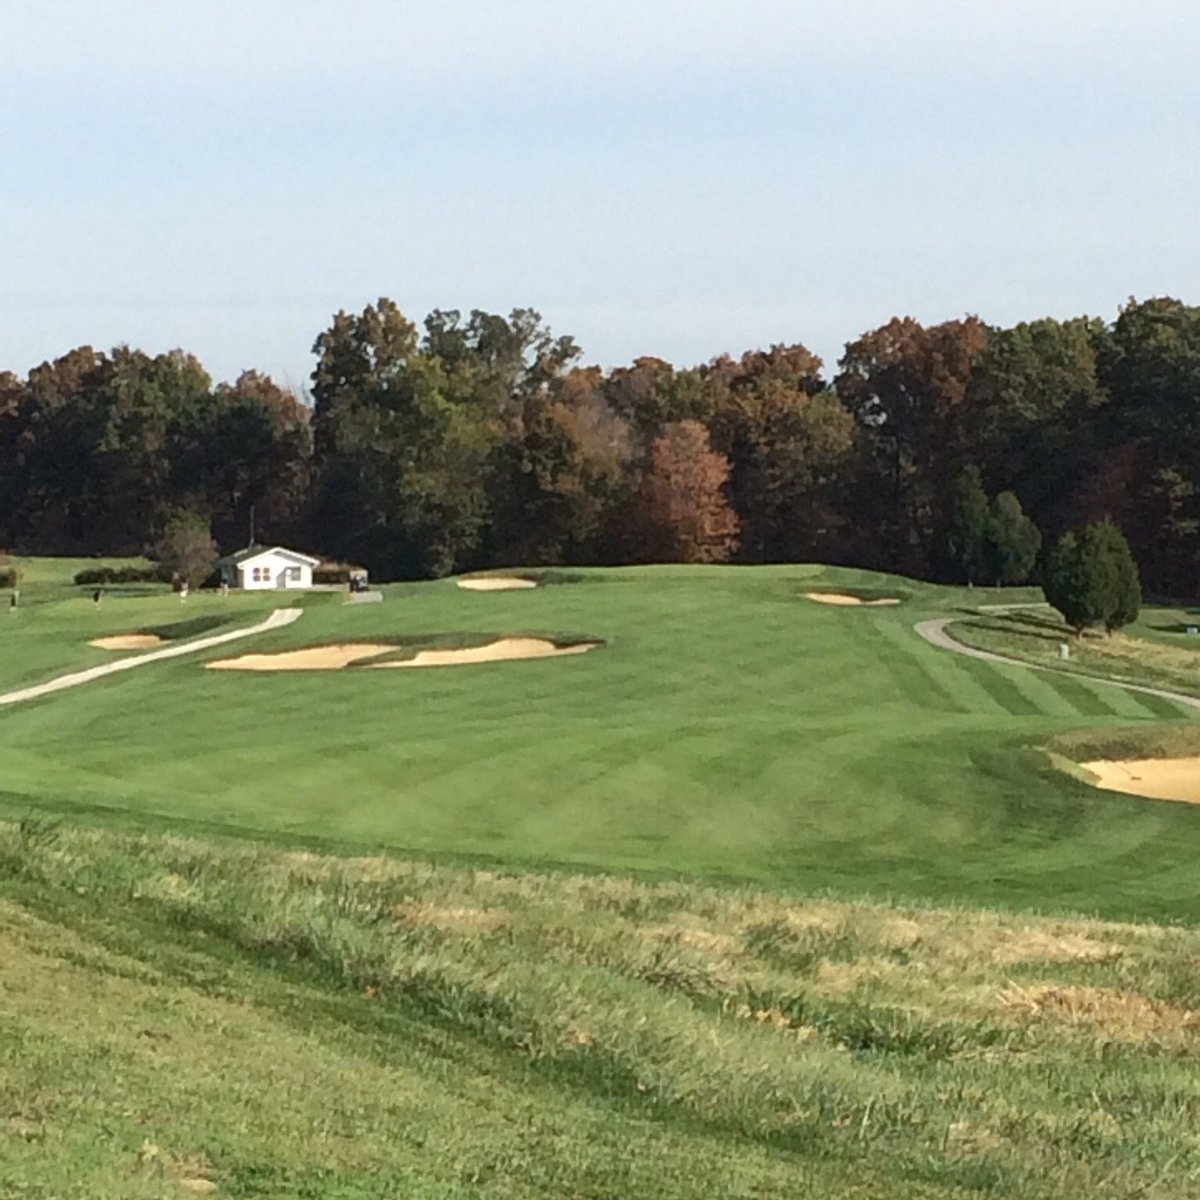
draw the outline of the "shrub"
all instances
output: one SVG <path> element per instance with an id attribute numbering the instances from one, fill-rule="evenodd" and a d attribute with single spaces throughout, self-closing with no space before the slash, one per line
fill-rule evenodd
<path id="1" fill-rule="evenodd" d="M 74 575 L 74 584 L 82 586 L 105 585 L 167 581 L 163 571 L 160 566 L 140 567 L 127 566 L 115 567 L 86 568 Z"/>
<path id="2" fill-rule="evenodd" d="M 349 584 L 352 575 L 363 572 L 363 568 L 354 564 L 338 561 L 329 560 L 320 562 L 313 570 L 313 583 L 321 585 L 336 585 Z"/>
<path id="3" fill-rule="evenodd" d="M 7 588 L 16 588 L 20 580 L 20 573 L 17 567 L 10 564 L 6 565 L 0 564 L 0 589 Z"/>

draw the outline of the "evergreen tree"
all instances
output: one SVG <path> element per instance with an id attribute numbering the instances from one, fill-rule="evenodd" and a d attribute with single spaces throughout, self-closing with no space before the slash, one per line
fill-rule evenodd
<path id="1" fill-rule="evenodd" d="M 964 470 L 956 483 L 951 500 L 950 513 L 945 539 L 945 551 L 949 573 L 971 585 L 983 574 L 988 564 L 986 553 L 989 530 L 991 522 L 987 496 L 982 486 L 979 469 L 972 465 Z"/>
<path id="2" fill-rule="evenodd" d="M 1132 622 L 1140 612 L 1141 594 L 1139 574 L 1127 542 L 1120 530 L 1109 520 L 1088 525 L 1079 537 L 1070 531 L 1062 536 L 1047 564 L 1044 592 L 1048 603 L 1058 610 L 1077 635 L 1089 626 L 1103 624 L 1110 633 Z"/>
<path id="3" fill-rule="evenodd" d="M 1078 635 L 1095 620 L 1088 605 L 1088 590 L 1086 585 L 1080 540 L 1073 531 L 1064 533 L 1048 557 L 1044 572 L 1043 590 L 1046 601 L 1060 613 L 1066 623 Z"/>
<path id="4" fill-rule="evenodd" d="M 1024 583 L 1032 569 L 1041 546 L 1041 534 L 1031 519 L 1026 516 L 1016 495 L 1011 492 L 1002 492 L 993 500 L 986 529 L 986 556 L 991 575 L 999 585 Z"/>
<path id="5" fill-rule="evenodd" d="M 1097 564 L 1096 570 L 1098 578 L 1102 580 L 1103 613 L 1100 619 L 1110 633 L 1135 621 L 1139 615 L 1142 597 L 1139 572 L 1127 541 L 1120 529 L 1108 519 L 1089 527 L 1091 552 Z"/>

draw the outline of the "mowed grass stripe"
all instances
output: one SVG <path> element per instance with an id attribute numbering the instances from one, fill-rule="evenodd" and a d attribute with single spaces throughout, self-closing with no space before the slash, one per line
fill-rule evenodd
<path id="1" fill-rule="evenodd" d="M 1060 706 L 1059 698 L 1048 695 L 1049 704 L 1037 703 L 1015 680 L 1008 672 L 1008 668 L 993 665 L 983 661 L 964 657 L 962 664 L 964 671 L 972 677 L 1000 708 L 1014 716 L 1029 716 L 1048 715 Z"/>
<path id="2" fill-rule="evenodd" d="M 1156 719 L 1175 720 L 1190 717 L 1194 719 L 1195 711 L 1166 698 L 1122 688 L 1123 696 Z"/>
<path id="3" fill-rule="evenodd" d="M 1094 688 L 1112 714 L 1119 719 L 1129 721 L 1164 720 L 1175 721 L 1186 715 L 1184 710 L 1169 700 L 1140 693 L 1124 687 L 1089 681 L 1084 676 L 1076 675 L 1072 677 L 1083 686 Z"/>
<path id="4" fill-rule="evenodd" d="M 1006 678 L 1026 696 L 1034 702 L 1045 715 L 1059 717 L 1119 715 L 1117 709 L 1112 707 L 1098 692 L 1103 685 L 1077 683 L 1074 691 L 1069 686 L 1065 690 L 1057 686 L 1057 680 L 1063 677 L 1054 673 L 1016 666 L 1002 669 Z"/>
<path id="5" fill-rule="evenodd" d="M 1000 712 L 1015 716 L 1043 715 L 1043 709 L 1027 697 L 996 669 L 981 661 L 928 647 L 910 628 L 890 623 L 883 629 L 892 653 L 912 657 L 933 655 L 928 672 L 936 671 L 946 693 L 951 696 L 955 711 L 975 714 Z"/>
<path id="6" fill-rule="evenodd" d="M 848 614 L 855 619 L 862 619 L 863 639 L 873 641 L 882 648 L 876 661 L 896 684 L 900 694 L 906 700 L 918 702 L 928 707 L 950 712 L 967 713 L 972 711 L 971 702 L 954 696 L 916 656 L 921 644 L 906 628 L 885 619 L 874 619 L 858 613 Z"/>
<path id="7" fill-rule="evenodd" d="M 1059 673 L 1047 672 L 1043 674 L 1044 682 L 1050 687 L 1072 708 L 1081 715 L 1091 717 L 1117 716 L 1122 715 L 1101 693 L 1102 687 L 1105 693 L 1116 691 L 1114 689 L 1088 683 L 1078 678 Z"/>

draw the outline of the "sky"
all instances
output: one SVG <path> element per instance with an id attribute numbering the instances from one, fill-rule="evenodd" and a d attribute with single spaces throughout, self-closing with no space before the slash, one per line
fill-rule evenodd
<path id="1" fill-rule="evenodd" d="M 994 324 L 1086 314 L 1113 318 L 1129 296 L 1171 295 L 1200 304 L 1200 4 L 1187 0 L 466 0 L 451 5 L 381 0 L 0 0 L 0 367 L 21 373 L 80 344 L 192 350 L 219 380 L 255 367 L 300 390 L 312 370 L 311 344 L 338 309 L 357 310 L 386 295 L 418 322 L 431 308 L 537 309 L 556 332 L 574 335 L 588 361 L 612 367 L 649 353 L 685 365 L 778 342 L 803 342 L 834 366 L 846 342 L 900 314 L 931 323 L 973 313 Z"/>

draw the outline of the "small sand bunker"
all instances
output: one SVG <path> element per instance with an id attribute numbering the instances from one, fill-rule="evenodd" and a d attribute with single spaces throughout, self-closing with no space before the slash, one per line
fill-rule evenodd
<path id="1" fill-rule="evenodd" d="M 153 634 L 128 634 L 104 637 L 95 639 L 88 643 L 93 647 L 106 650 L 119 651 L 142 650 L 154 649 L 163 644 L 163 639 Z"/>
<path id="2" fill-rule="evenodd" d="M 395 651 L 397 647 L 392 644 L 350 643 L 316 647 L 266 654 L 248 654 L 236 658 L 212 661 L 205 664 L 206 668 L 221 670 L 267 671 L 328 670 L 341 669 L 360 660 Z"/>
<path id="3" fill-rule="evenodd" d="M 372 668 L 432 667 L 484 663 L 488 662 L 543 658 L 582 654 L 595 648 L 599 642 L 585 642 L 566 645 L 559 645 L 547 639 L 513 637 L 501 639 L 483 646 L 438 650 L 422 650 L 410 659 L 367 664 Z"/>
<path id="4" fill-rule="evenodd" d="M 1100 788 L 1153 799 L 1172 800 L 1196 804 L 1200 804 L 1200 756 L 1186 758 L 1139 760 L 1100 760 L 1079 764 L 1096 777 L 1095 785 Z"/>
<path id="5" fill-rule="evenodd" d="M 889 597 L 868 600 L 851 594 L 828 592 L 807 592 L 807 598 L 818 603 L 837 606 L 894 606 L 900 603 L 899 598 Z"/>
<path id="6" fill-rule="evenodd" d="M 535 580 L 516 577 L 479 577 L 461 579 L 457 580 L 457 586 L 462 589 L 476 591 L 498 591 L 532 589 L 538 586 Z"/>

